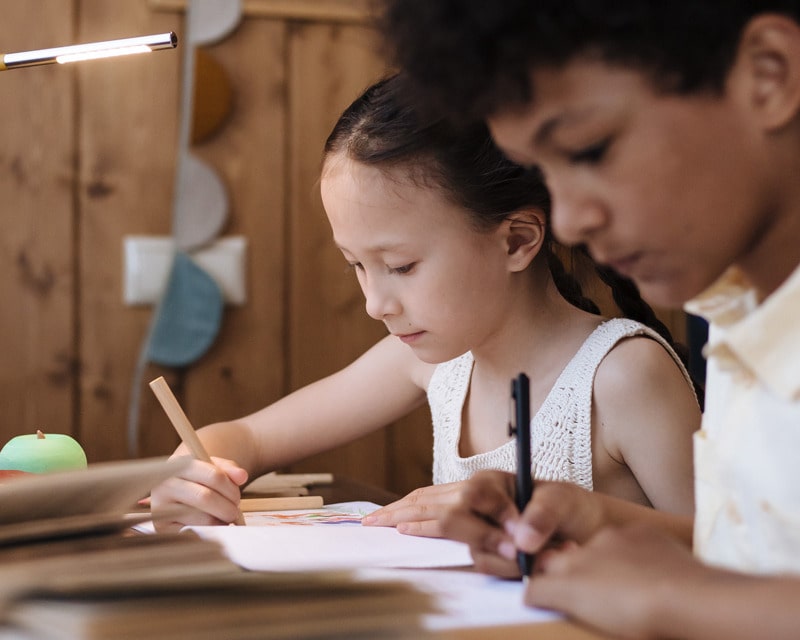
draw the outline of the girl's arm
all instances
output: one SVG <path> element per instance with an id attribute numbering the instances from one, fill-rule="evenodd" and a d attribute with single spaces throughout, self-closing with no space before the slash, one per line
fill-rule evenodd
<path id="1" fill-rule="evenodd" d="M 428 365 L 418 360 L 410 349 L 394 337 L 389 335 L 344 369 L 298 390 L 259 411 L 237 420 L 213 424 L 198 430 L 198 435 L 216 464 L 195 462 L 182 474 L 163 483 L 152 492 L 151 504 L 154 514 L 179 504 L 190 508 L 188 514 L 160 526 L 160 530 L 170 530 L 186 524 L 215 524 L 231 522 L 238 511 L 239 488 L 247 479 L 343 444 L 376 430 L 407 414 L 425 401 L 425 382 Z M 176 455 L 187 454 L 182 444 L 176 451 Z"/>
<path id="2" fill-rule="evenodd" d="M 610 351 L 597 370 L 594 388 L 593 419 L 593 444 L 595 464 L 595 489 L 618 497 L 635 500 L 640 491 L 655 509 L 691 516 L 694 511 L 694 496 L 692 434 L 700 428 L 701 413 L 693 391 L 672 358 L 657 341 L 646 338 L 631 338 L 622 341 Z M 632 473 L 638 487 L 623 473 L 626 467 Z M 608 472 L 604 476 L 599 468 L 604 457 Z"/>

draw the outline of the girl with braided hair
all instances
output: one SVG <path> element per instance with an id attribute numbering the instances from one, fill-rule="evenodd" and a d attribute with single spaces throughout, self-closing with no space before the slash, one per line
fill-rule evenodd
<path id="1" fill-rule="evenodd" d="M 441 536 L 440 517 L 457 496 L 460 484 L 481 469 L 513 470 L 516 445 L 507 432 L 510 380 L 522 371 L 530 377 L 533 474 L 540 479 L 562 480 L 661 510 L 687 515 L 693 512 L 691 434 L 699 427 L 700 409 L 690 379 L 663 324 L 649 327 L 655 316 L 629 281 L 603 274 L 621 308 L 637 309 L 637 317 L 605 318 L 558 256 L 567 250 L 556 245 L 549 232 L 550 195 L 538 171 L 513 164 L 494 145 L 485 124 L 454 127 L 442 120 L 428 120 L 403 99 L 403 77 L 394 75 L 373 85 L 345 110 L 326 142 L 321 179 L 322 199 L 336 243 L 356 275 L 366 299 L 366 313 L 385 324 L 389 334 L 349 366 L 241 419 L 207 426 L 197 432 L 215 463 L 194 462 L 186 471 L 153 490 L 152 507 L 156 512 L 179 503 L 193 508 L 177 522 L 159 524 L 163 530 L 189 524 L 227 524 L 236 517 L 240 486 L 253 477 L 364 435 L 396 420 L 428 400 L 434 428 L 433 486 L 424 487 L 364 518 L 364 524 L 395 526 L 405 534 Z"/>

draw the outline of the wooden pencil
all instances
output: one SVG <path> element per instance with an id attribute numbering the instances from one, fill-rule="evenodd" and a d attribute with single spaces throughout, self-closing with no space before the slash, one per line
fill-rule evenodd
<path id="1" fill-rule="evenodd" d="M 199 438 L 183 410 L 165 380 L 162 376 L 148 383 L 182 441 L 196 459 L 207 462 L 212 462 L 211 458 Z M 240 525 L 245 525 L 244 517 L 240 509 L 235 524 Z"/>
<path id="2" fill-rule="evenodd" d="M 322 496 L 297 496 L 293 497 L 242 498 L 241 502 L 241 508 L 243 512 L 266 511 L 277 511 L 303 509 L 314 509 L 323 507 L 324 502 Z"/>

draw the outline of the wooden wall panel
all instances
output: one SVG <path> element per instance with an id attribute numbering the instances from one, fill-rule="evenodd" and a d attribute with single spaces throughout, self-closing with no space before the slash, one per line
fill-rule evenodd
<path id="1" fill-rule="evenodd" d="M 78 259 L 81 281 L 79 303 L 81 365 L 79 409 L 81 441 L 90 461 L 127 458 L 126 422 L 134 366 L 152 310 L 122 305 L 122 238 L 128 234 L 168 234 L 171 226 L 171 208 L 176 152 L 180 62 L 179 50 L 83 64 L 76 68 L 79 75 L 80 115 L 78 123 L 80 180 L 78 232 L 80 249 Z M 79 41 L 92 41 L 180 29 L 179 15 L 152 12 L 146 2 L 110 2 L 106 0 L 81 0 L 78 13 Z M 157 431 L 147 432 L 152 440 L 144 450 L 159 449 L 163 454 L 173 447 L 174 436 L 166 423 Z M 154 413 L 143 411 L 142 421 L 146 428 Z"/>
<path id="2" fill-rule="evenodd" d="M 231 116 L 209 140 L 190 150 L 218 172 L 229 191 L 230 207 L 228 222 L 221 235 L 244 234 L 248 240 L 248 303 L 242 307 L 227 307 L 221 331 L 210 351 L 188 369 L 168 370 L 149 364 L 140 388 L 139 455 L 165 455 L 173 451 L 178 439 L 145 383 L 164 374 L 196 426 L 250 412 L 283 394 L 285 362 L 283 349 L 285 136 L 285 93 L 283 73 L 283 30 L 280 24 L 248 20 L 234 34 L 208 50 L 229 76 L 236 102 Z M 126 427 L 135 364 L 153 309 L 123 306 L 121 289 L 122 239 L 127 234 L 170 234 L 182 55 L 175 51 L 142 57 L 140 66 L 114 70 L 120 75 L 112 79 L 96 68 L 86 72 L 85 95 L 113 94 L 110 98 L 84 105 L 86 176 L 84 239 L 84 323 L 83 428 L 92 451 L 108 459 L 126 456 Z M 139 33 L 174 30 L 182 37 L 182 14 L 153 13 L 145 2 L 126 4 L 127 16 L 106 0 L 94 0 L 94 6 L 84 8 L 85 31 L 97 31 L 111 14 Z M 134 96 L 123 87 L 139 87 Z M 112 82 L 114 91 L 101 90 Z M 88 33 L 86 39 L 105 37 Z"/>
<path id="3" fill-rule="evenodd" d="M 0 446 L 15 435 L 41 430 L 75 434 L 74 409 L 76 344 L 75 339 L 75 219 L 74 184 L 76 92 L 73 69 L 43 67 L 35 69 L 0 72 L 0 228 L 0 295 L 4 305 L 0 320 Z M 0 41 L 3 52 L 22 51 L 70 43 L 74 37 L 74 0 L 33 0 L 5 3 L 0 28 Z"/>
<path id="4" fill-rule="evenodd" d="M 345 261 L 333 242 L 319 197 L 318 180 L 323 144 L 338 115 L 361 90 L 383 73 L 383 66 L 371 53 L 374 44 L 373 33 L 361 26 L 296 23 L 292 26 L 289 52 L 291 142 L 290 175 L 290 320 L 288 341 L 291 355 L 290 386 L 296 388 L 343 367 L 385 334 L 385 327 L 366 316 L 363 297 L 353 274 L 348 272 Z M 378 432 L 340 449 L 314 457 L 296 469 L 317 468 L 348 473 L 357 469 L 362 479 L 378 484 L 386 483 L 386 433 Z"/>
<path id="5" fill-rule="evenodd" d="M 197 417 L 198 424 L 228 419 L 254 411 L 284 394 L 287 360 L 284 346 L 286 282 L 286 144 L 287 132 L 285 60 L 286 39 L 284 25 L 279 22 L 249 19 L 242 22 L 232 35 L 208 50 L 226 71 L 233 88 L 234 106 L 230 117 L 209 141 L 194 147 L 192 151 L 218 170 L 228 188 L 230 203 L 229 223 L 222 234 L 245 235 L 248 243 L 247 268 L 248 300 L 245 306 L 226 308 L 221 335 L 209 353 L 184 374 L 185 408 L 188 414 Z"/>

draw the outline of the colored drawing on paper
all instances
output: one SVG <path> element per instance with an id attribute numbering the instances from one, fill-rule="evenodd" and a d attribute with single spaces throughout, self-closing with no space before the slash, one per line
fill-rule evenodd
<path id="1" fill-rule="evenodd" d="M 363 517 L 379 507 L 371 503 L 361 503 L 356 502 L 333 505 L 321 509 L 266 512 L 251 513 L 247 515 L 247 524 L 259 526 L 292 525 L 298 526 L 328 525 L 360 525 Z"/>

